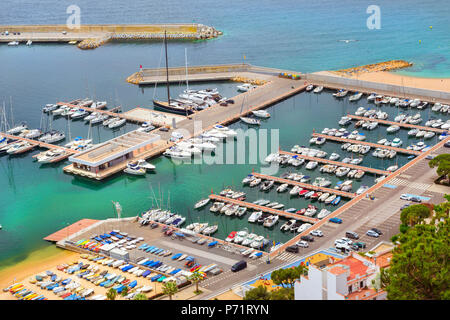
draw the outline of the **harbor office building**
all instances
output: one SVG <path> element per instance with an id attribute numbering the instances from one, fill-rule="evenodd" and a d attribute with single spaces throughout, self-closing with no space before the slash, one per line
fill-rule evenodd
<path id="1" fill-rule="evenodd" d="M 159 135 L 136 131 L 132 131 L 91 148 L 71 156 L 68 160 L 73 163 L 64 169 L 66 172 L 87 176 L 87 177 L 101 179 L 124 168 L 129 161 L 144 158 L 149 156 L 154 148 L 156 143 L 161 139 Z"/>

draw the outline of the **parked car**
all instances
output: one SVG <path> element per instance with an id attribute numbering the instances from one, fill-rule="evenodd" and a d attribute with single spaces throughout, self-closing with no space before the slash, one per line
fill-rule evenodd
<path id="1" fill-rule="evenodd" d="M 236 263 L 231 267 L 231 271 L 234 272 L 240 271 L 241 270 L 247 267 L 247 262 L 244 260 L 242 260 Z"/>
<path id="2" fill-rule="evenodd" d="M 400 197 L 400 199 L 409 201 L 410 199 L 411 201 L 411 196 L 410 196 L 406 194 L 402 194 Z"/>
<path id="3" fill-rule="evenodd" d="M 335 247 L 336 246 L 340 244 L 347 244 L 347 242 L 341 239 L 336 239 L 334 243 Z"/>
<path id="4" fill-rule="evenodd" d="M 355 244 L 352 244 L 350 247 L 351 249 L 355 251 L 359 251 L 360 247 Z"/>
<path id="5" fill-rule="evenodd" d="M 360 248 L 362 249 L 366 248 L 366 244 L 363 242 L 355 242 L 354 245 L 356 245 Z"/>
<path id="6" fill-rule="evenodd" d="M 405 204 L 399 209 L 402 210 L 410 206 L 412 204 L 410 203 L 406 203 L 408 204 Z"/>
<path id="7" fill-rule="evenodd" d="M 158 130 L 165 132 L 168 132 L 170 130 L 166 127 L 162 127 Z"/>
<path id="8" fill-rule="evenodd" d="M 355 232 L 351 231 L 347 231 L 346 233 L 346 237 L 350 238 L 351 239 L 359 239 L 359 235 Z"/>
<path id="9" fill-rule="evenodd" d="M 450 148 L 450 141 L 447 141 L 444 145 L 444 147 Z"/>
<path id="10" fill-rule="evenodd" d="M 233 99 L 229 99 L 225 101 L 227 103 L 234 104 L 234 100 Z"/>
<path id="11" fill-rule="evenodd" d="M 299 247 L 308 248 L 309 246 L 308 242 L 301 240 L 299 241 L 295 244 Z"/>
<path id="12" fill-rule="evenodd" d="M 372 230 L 368 230 L 366 234 L 366 235 L 377 238 L 379 237 L 379 234 L 376 232 Z"/>
<path id="13" fill-rule="evenodd" d="M 305 235 L 301 237 L 301 240 L 308 241 L 308 242 L 312 242 L 314 241 L 314 237 L 313 237 L 310 235 Z"/>
<path id="14" fill-rule="evenodd" d="M 288 246 L 285 250 L 286 252 L 297 253 L 299 252 L 298 246 L 296 245 L 294 246 Z"/>
<path id="15" fill-rule="evenodd" d="M 219 104 L 221 105 L 219 106 L 227 106 L 229 105 L 225 102 L 223 102 Z"/>
<path id="16" fill-rule="evenodd" d="M 323 237 L 323 233 L 322 231 L 317 229 L 318 230 L 314 230 L 310 232 L 310 235 L 319 237 Z"/>
<path id="17" fill-rule="evenodd" d="M 418 197 L 411 197 L 411 201 L 414 202 L 421 203 L 422 202 L 420 198 Z"/>
<path id="18" fill-rule="evenodd" d="M 382 231 L 376 228 L 373 228 L 369 229 L 379 234 L 380 235 L 384 234 L 382 232 Z"/>
<path id="19" fill-rule="evenodd" d="M 340 224 L 342 223 L 342 219 L 335 217 L 331 218 L 330 217 L 329 222 Z"/>

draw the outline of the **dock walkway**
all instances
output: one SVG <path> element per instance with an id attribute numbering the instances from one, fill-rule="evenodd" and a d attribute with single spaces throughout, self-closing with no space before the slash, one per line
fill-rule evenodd
<path id="1" fill-rule="evenodd" d="M 347 116 L 355 120 L 375 121 L 381 124 L 390 125 L 388 126 L 395 125 L 396 125 L 400 127 L 412 129 L 417 129 L 427 131 L 432 131 L 438 133 L 442 133 L 448 131 L 443 129 L 429 127 L 417 125 L 412 124 L 402 123 L 391 121 L 378 119 L 374 119 L 355 115 L 349 114 Z"/>
<path id="2" fill-rule="evenodd" d="M 27 142 L 33 145 L 33 149 L 35 147 L 40 147 L 50 149 L 61 149 L 65 151 L 65 154 L 52 160 L 51 163 L 55 163 L 65 159 L 72 155 L 72 154 L 76 154 L 78 151 L 60 146 L 46 143 L 39 141 L 16 136 L 0 132 L 0 135 L 10 139 L 19 140 Z M 36 155 L 32 157 L 36 157 L 38 155 Z"/>
<path id="3" fill-rule="evenodd" d="M 361 166 L 348 163 L 345 163 L 322 158 L 312 157 L 309 156 L 290 152 L 281 150 L 280 149 L 279 154 L 284 154 L 298 157 L 306 160 L 319 162 L 320 163 L 335 165 L 342 167 L 347 167 L 352 169 L 361 170 L 365 172 L 368 172 L 379 175 L 387 175 L 391 173 L 389 171 L 373 168 Z"/>
<path id="4" fill-rule="evenodd" d="M 350 199 L 355 197 L 354 193 L 345 192 L 343 191 L 330 188 L 317 186 L 311 184 L 303 183 L 296 181 L 282 178 L 273 176 L 266 175 L 258 173 L 253 173 L 251 174 L 259 178 L 268 180 L 272 180 L 281 184 L 286 184 L 299 186 L 306 189 L 311 190 L 317 191 L 326 192 L 347 198 L 351 198 Z"/>
<path id="5" fill-rule="evenodd" d="M 379 148 L 393 150 L 399 153 L 409 154 L 414 155 L 419 155 L 423 152 L 411 150 L 395 147 L 382 145 L 374 143 L 362 141 L 354 140 L 338 137 L 321 134 L 317 133 L 313 133 L 311 136 L 324 138 L 328 140 L 332 140 L 337 141 L 343 143 L 349 143 L 354 144 L 367 145 L 374 148 Z"/>
<path id="6" fill-rule="evenodd" d="M 246 207 L 257 211 L 261 211 L 285 217 L 291 219 L 295 219 L 314 224 L 320 220 L 318 219 L 304 216 L 296 214 L 290 213 L 280 210 L 269 208 L 264 206 L 260 206 L 252 203 L 247 202 L 229 198 L 214 194 L 212 194 L 208 197 L 212 200 L 238 205 L 241 207 Z"/>

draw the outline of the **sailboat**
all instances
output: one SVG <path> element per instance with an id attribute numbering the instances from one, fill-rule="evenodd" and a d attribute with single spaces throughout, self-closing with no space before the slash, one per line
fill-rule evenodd
<path id="1" fill-rule="evenodd" d="M 177 114 L 186 115 L 194 114 L 194 110 L 188 106 L 182 104 L 176 101 L 171 101 L 170 94 L 169 82 L 168 61 L 167 45 L 167 41 L 166 30 L 164 36 L 165 53 L 166 67 L 166 75 L 167 97 L 167 102 L 163 101 L 155 100 L 154 98 L 153 103 L 156 108 L 165 111 Z"/>

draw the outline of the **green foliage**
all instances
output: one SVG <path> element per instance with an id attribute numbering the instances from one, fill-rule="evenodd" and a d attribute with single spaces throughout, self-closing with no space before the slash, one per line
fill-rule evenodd
<path id="1" fill-rule="evenodd" d="M 299 265 L 298 267 L 282 269 L 275 270 L 271 275 L 271 278 L 275 284 L 280 285 L 286 288 L 292 288 L 296 280 L 299 280 L 301 275 L 307 275 L 308 270 L 307 267 L 303 266 L 304 265 Z"/>
<path id="2" fill-rule="evenodd" d="M 276 290 L 271 293 L 271 300 L 294 300 L 295 296 L 294 292 L 294 288 L 281 288 L 277 290 Z"/>
<path id="3" fill-rule="evenodd" d="M 115 300 L 117 296 L 117 291 L 115 289 L 111 288 L 107 291 L 106 298 L 107 296 L 107 300 Z"/>
<path id="4" fill-rule="evenodd" d="M 402 233 L 406 233 L 409 228 L 409 226 L 404 224 L 401 224 L 399 228 L 400 232 Z"/>
<path id="5" fill-rule="evenodd" d="M 199 292 L 199 288 L 198 286 L 200 281 L 203 280 L 203 275 L 197 271 L 195 271 L 189 276 L 188 280 L 189 280 L 196 284 L 196 289 L 195 291 L 196 293 Z"/>
<path id="6" fill-rule="evenodd" d="M 439 176 L 445 176 L 448 183 L 450 172 L 450 154 L 441 154 L 429 161 L 429 165 L 431 169 L 437 167 L 436 171 Z"/>
<path id="7" fill-rule="evenodd" d="M 390 240 L 391 240 L 392 243 L 396 243 L 398 241 L 399 237 L 399 235 L 395 235 L 393 236 L 392 236 Z"/>
<path id="8" fill-rule="evenodd" d="M 449 219 L 448 217 L 437 225 L 419 224 L 409 228 L 399 236 L 400 245 L 394 249 L 392 258 L 389 269 L 383 276 L 382 281 L 386 287 L 388 294 L 388 299 L 397 300 L 429 300 L 450 299 L 450 274 L 448 265 L 449 257 L 449 229 L 448 225 Z"/>
<path id="9" fill-rule="evenodd" d="M 416 204 L 408 207 L 402 210 L 400 218 L 401 222 L 405 225 L 412 226 L 423 221 L 424 219 L 429 217 L 431 213 L 430 209 L 426 206 L 422 204 Z"/>
<path id="10" fill-rule="evenodd" d="M 141 293 L 139 293 L 135 295 L 133 299 L 134 300 L 148 300 L 148 298 L 145 294 Z"/>
<path id="11" fill-rule="evenodd" d="M 168 295 L 170 300 L 172 300 L 172 296 L 178 292 L 178 288 L 175 282 L 173 281 L 169 281 L 165 283 L 164 282 L 162 290 L 164 294 Z"/>
<path id="12" fill-rule="evenodd" d="M 271 296 L 271 294 L 264 285 L 260 285 L 259 286 L 246 292 L 244 297 L 243 300 L 270 300 Z"/>
<path id="13" fill-rule="evenodd" d="M 125 286 L 122 291 L 121 294 L 122 297 L 125 297 L 129 292 L 129 288 L 126 286 Z"/>

